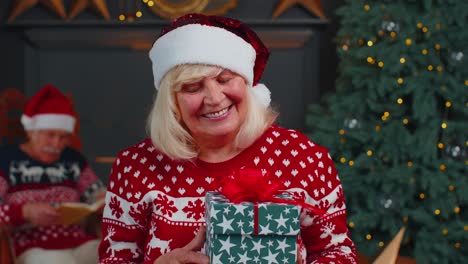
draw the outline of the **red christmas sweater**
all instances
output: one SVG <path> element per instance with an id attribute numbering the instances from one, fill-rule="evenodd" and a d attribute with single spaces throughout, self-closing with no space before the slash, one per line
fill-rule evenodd
<path id="1" fill-rule="evenodd" d="M 81 154 L 69 148 L 65 148 L 58 160 L 51 164 L 45 164 L 31 158 L 20 149 L 18 145 L 8 145 L 0 148 L 0 224 L 13 227 L 12 236 L 16 255 L 18 256 L 28 249 L 35 247 L 47 249 L 64 249 L 78 246 L 97 237 L 87 234 L 81 226 L 77 225 L 64 226 L 60 225 L 53 225 L 42 227 L 35 227 L 26 222 L 22 214 L 22 205 L 29 202 L 46 202 L 51 203 L 74 202 L 88 202 L 95 194 L 103 189 L 103 185 Z"/>
<path id="2" fill-rule="evenodd" d="M 108 185 L 102 226 L 103 238 L 99 248 L 100 263 L 152 263 L 160 256 L 172 250 L 183 246 L 193 239 L 199 227 L 203 225 L 205 213 L 204 202 L 206 192 L 215 190 L 216 183 L 237 169 L 243 167 L 258 168 L 283 184 L 285 189 L 306 202 L 327 212 L 322 216 L 313 215 L 304 210 L 301 215 L 301 237 L 307 253 L 307 263 L 357 263 L 355 248 L 353 243 L 350 239 L 346 223 L 346 212 L 345 201 L 340 181 L 327 149 L 312 142 L 303 134 L 294 130 L 289 130 L 273 125 L 251 146 L 235 157 L 227 161 L 218 163 L 209 163 L 198 160 L 191 162 L 183 162 L 170 159 L 155 148 L 149 138 L 120 152 L 113 166 Z"/>

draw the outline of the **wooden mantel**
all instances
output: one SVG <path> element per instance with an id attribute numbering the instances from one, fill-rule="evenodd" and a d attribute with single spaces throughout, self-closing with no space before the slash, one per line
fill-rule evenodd
<path id="1" fill-rule="evenodd" d="M 39 20 L 33 21 L 7 23 L 6 26 L 13 30 L 22 31 L 27 41 L 32 45 L 41 48 L 75 48 L 98 47 L 109 47 L 126 48 L 140 50 L 145 50 L 150 49 L 160 30 L 169 22 L 162 20 L 154 20 L 146 22 L 132 22 L 102 21 L 98 23 L 94 21 L 79 21 L 65 22 L 57 21 L 49 22 Z M 253 27 L 269 48 L 298 48 L 303 46 L 306 41 L 310 38 L 314 31 L 321 30 L 328 24 L 328 20 L 312 19 L 287 20 L 257 19 L 244 20 L 244 22 Z"/>

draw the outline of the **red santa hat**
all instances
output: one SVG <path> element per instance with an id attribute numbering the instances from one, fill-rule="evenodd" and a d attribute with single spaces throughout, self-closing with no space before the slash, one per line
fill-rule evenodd
<path id="1" fill-rule="evenodd" d="M 266 86 L 258 83 L 262 75 L 269 56 L 269 50 L 251 28 L 239 21 L 231 18 L 216 16 L 209 16 L 198 14 L 187 14 L 175 20 L 164 28 L 149 53 L 152 64 L 155 88 L 159 89 L 160 82 L 166 73 L 175 66 L 185 64 L 203 64 L 219 66 L 237 73 L 244 77 L 254 90 L 255 98 L 266 107 L 270 104 L 270 93 Z"/>
<path id="2" fill-rule="evenodd" d="M 60 130 L 64 130 L 69 132 L 73 132 L 76 120 L 72 102 L 58 90 L 58 89 L 51 85 L 45 85 L 33 96 L 27 104 L 21 118 L 21 122 L 26 130 L 56 129 Z"/>

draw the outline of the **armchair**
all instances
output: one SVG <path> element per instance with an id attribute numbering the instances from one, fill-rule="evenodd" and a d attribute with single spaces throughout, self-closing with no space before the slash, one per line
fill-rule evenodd
<path id="1" fill-rule="evenodd" d="M 26 96 L 18 90 L 11 88 L 3 90 L 0 94 L 0 144 L 14 144 L 23 141 L 26 137 L 25 131 L 24 131 L 20 122 L 21 114 L 27 101 Z M 9 234 L 10 231 L 8 227 L 3 225 L 0 222 L 0 264 L 11 264 L 15 263 L 15 256 Z"/>

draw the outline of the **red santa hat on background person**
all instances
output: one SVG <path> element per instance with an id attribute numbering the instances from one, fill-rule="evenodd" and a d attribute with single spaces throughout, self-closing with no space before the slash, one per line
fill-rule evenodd
<path id="1" fill-rule="evenodd" d="M 269 56 L 269 51 L 254 31 L 240 21 L 231 18 L 216 16 L 208 16 L 200 14 L 188 14 L 174 20 L 163 30 L 148 54 L 152 63 L 155 88 L 159 89 L 160 83 L 165 74 L 175 66 L 185 64 L 202 64 L 219 66 L 237 73 L 244 77 L 253 88 L 255 99 L 266 108 L 271 103 L 270 92 L 265 85 L 258 83 L 262 75 Z"/>
<path id="2" fill-rule="evenodd" d="M 51 85 L 45 85 L 34 95 L 26 105 L 21 119 L 24 129 L 28 131 L 35 130 L 50 129 L 65 130 L 63 131 L 73 132 L 74 130 L 76 120 L 72 102 L 55 87 Z"/>

